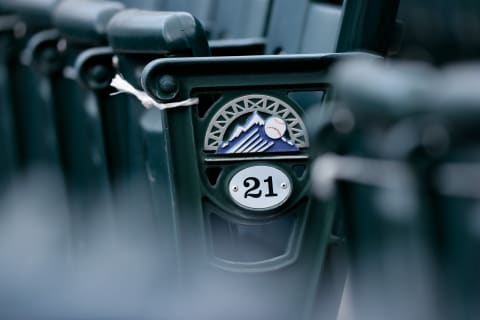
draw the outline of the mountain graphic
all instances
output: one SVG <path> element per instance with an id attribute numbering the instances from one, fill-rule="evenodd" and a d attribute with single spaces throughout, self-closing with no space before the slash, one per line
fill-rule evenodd
<path id="1" fill-rule="evenodd" d="M 265 121 L 256 111 L 246 120 L 246 123 L 242 126 L 237 126 L 233 131 L 228 140 L 222 144 L 217 150 L 216 154 L 230 154 L 253 153 L 263 153 L 292 152 L 299 151 L 298 147 L 293 143 L 289 141 L 284 137 L 277 139 L 273 139 L 267 136 L 264 129 Z"/>

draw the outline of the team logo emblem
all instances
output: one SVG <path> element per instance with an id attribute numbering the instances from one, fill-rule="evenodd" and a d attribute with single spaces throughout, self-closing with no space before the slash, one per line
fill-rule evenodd
<path id="1" fill-rule="evenodd" d="M 234 99 L 226 104 L 215 114 L 208 128 L 204 146 L 204 150 L 214 151 L 218 154 L 272 153 L 298 152 L 302 148 L 308 147 L 308 142 L 303 121 L 292 107 L 282 100 L 267 95 L 249 95 Z"/>
<path id="2" fill-rule="evenodd" d="M 286 123 L 281 117 L 272 116 L 265 120 L 260 115 L 256 110 L 247 120 L 245 126 L 236 126 L 233 132 L 226 142 L 222 143 L 217 150 L 218 154 L 250 153 L 267 152 L 294 152 L 299 150 L 297 146 L 286 138 Z"/>

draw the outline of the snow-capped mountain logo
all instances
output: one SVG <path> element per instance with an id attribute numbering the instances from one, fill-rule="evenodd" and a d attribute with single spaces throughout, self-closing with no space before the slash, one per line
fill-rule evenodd
<path id="1" fill-rule="evenodd" d="M 253 153 L 266 153 L 289 152 L 294 152 L 299 151 L 299 148 L 287 138 L 287 125 L 285 121 L 279 117 L 275 116 L 271 116 L 265 119 L 256 111 L 248 117 L 243 125 L 237 125 L 230 135 L 228 139 L 221 144 L 217 150 L 216 154 L 230 154 Z"/>

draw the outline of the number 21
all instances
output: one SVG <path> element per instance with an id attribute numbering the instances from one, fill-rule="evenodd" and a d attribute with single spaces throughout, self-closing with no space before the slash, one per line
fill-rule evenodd
<path id="1" fill-rule="evenodd" d="M 244 186 L 250 189 L 247 189 L 244 195 L 244 198 L 252 197 L 253 198 L 260 198 L 262 195 L 262 190 L 258 190 L 260 188 L 261 183 L 259 179 L 255 177 L 249 177 L 244 180 Z M 265 197 L 275 197 L 279 195 L 273 191 L 273 180 L 272 176 L 269 176 L 268 178 L 263 181 L 268 184 L 268 193 L 265 194 Z M 254 192 L 257 190 L 259 191 L 258 192 Z"/>

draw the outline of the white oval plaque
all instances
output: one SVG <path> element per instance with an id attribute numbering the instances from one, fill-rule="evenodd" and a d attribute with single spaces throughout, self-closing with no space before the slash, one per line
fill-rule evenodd
<path id="1" fill-rule="evenodd" d="M 231 197 L 237 205 L 250 210 L 268 210 L 276 208 L 286 202 L 291 194 L 292 190 L 292 184 L 290 178 L 282 171 L 276 168 L 269 166 L 252 166 L 239 171 L 235 174 L 230 181 L 229 186 L 229 192 Z"/>

